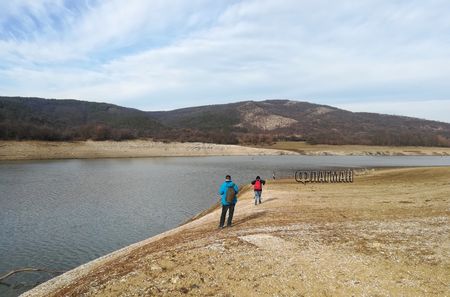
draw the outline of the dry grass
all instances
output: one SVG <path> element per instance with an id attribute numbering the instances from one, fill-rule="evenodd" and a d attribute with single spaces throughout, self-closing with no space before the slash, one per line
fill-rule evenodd
<path id="1" fill-rule="evenodd" d="M 264 190 L 262 205 L 253 206 L 252 191 L 244 191 L 237 206 L 233 227 L 217 230 L 219 210 L 211 211 L 158 240 L 145 243 L 94 268 L 85 270 L 77 279 L 64 286 L 54 287 L 51 292 L 40 293 L 44 296 L 295 296 L 450 296 L 450 226 L 449 221 L 450 167 L 434 168 L 372 170 L 356 176 L 354 184 L 298 184 L 290 180 L 269 182 Z"/>
<path id="2" fill-rule="evenodd" d="M 262 148 L 267 148 L 292 151 L 306 155 L 425 155 L 448 156 L 450 155 L 450 148 L 442 147 L 411 147 L 405 146 L 401 147 L 383 146 L 352 145 L 313 145 L 302 142 L 276 142 L 275 144 L 268 146 L 259 146 Z"/>

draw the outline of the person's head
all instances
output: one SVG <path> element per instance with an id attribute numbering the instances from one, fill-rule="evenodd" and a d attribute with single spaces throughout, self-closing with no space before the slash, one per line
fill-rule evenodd
<path id="1" fill-rule="evenodd" d="M 258 176 L 257 175 L 256 180 L 260 180 L 260 176 Z"/>
<path id="2" fill-rule="evenodd" d="M 230 181 L 231 180 L 231 176 L 230 175 L 226 175 L 225 179 L 228 181 Z"/>

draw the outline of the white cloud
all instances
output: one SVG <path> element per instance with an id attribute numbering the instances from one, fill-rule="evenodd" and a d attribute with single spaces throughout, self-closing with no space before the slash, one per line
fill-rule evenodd
<path id="1" fill-rule="evenodd" d="M 371 102 L 349 103 L 338 104 L 337 107 L 356 112 L 369 112 L 408 116 L 426 119 L 433 119 L 439 121 L 450 123 L 449 110 L 450 112 L 450 100 L 426 100 L 424 101 L 402 101 L 398 102 L 394 101 L 380 102 Z"/>
<path id="2" fill-rule="evenodd" d="M 446 16 L 450 4 L 446 1 L 411 1 L 407 2 L 375 1 L 293 1 L 285 0 L 237 1 L 147 1 L 130 0 L 125 3 L 119 0 L 86 5 L 78 9 L 83 12 L 77 17 L 68 16 L 62 29 L 50 27 L 28 40 L 4 39 L 0 44 L 0 93 L 8 95 L 28 95 L 73 98 L 106 101 L 133 107 L 151 109 L 170 108 L 248 99 L 283 98 L 318 101 L 332 105 L 365 106 L 381 101 L 424 102 L 431 99 L 450 99 L 450 91 L 446 85 L 450 77 L 450 21 Z M 45 15 L 46 1 L 37 2 L 36 14 Z M 441 119 L 436 110 L 416 116 Z M 448 101 L 442 101 L 444 110 L 450 111 Z M 62 6 L 54 6 L 64 12 L 68 9 Z M 24 25 L 27 31 L 33 25 Z"/>

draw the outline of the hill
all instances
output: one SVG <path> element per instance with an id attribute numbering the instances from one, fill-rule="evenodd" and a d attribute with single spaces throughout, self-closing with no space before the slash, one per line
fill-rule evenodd
<path id="1" fill-rule="evenodd" d="M 90 102 L 74 100 L 62 100 L 35 98 L 9 97 L 0 97 L 0 139 L 37 140 L 68 140 L 83 139 L 104 140 L 111 139 L 118 140 L 151 137 L 165 130 L 161 124 L 147 113 L 136 109 L 126 108 L 111 104 Z"/>
<path id="2" fill-rule="evenodd" d="M 313 144 L 354 144 L 377 145 L 407 145 L 450 146 L 450 124 L 441 122 L 424 120 L 410 117 L 387 115 L 371 113 L 352 112 L 329 106 L 286 100 L 267 100 L 260 102 L 248 101 L 229 104 L 196 107 L 164 112 L 156 112 L 150 113 L 165 125 L 172 127 L 204 131 L 213 131 L 218 130 L 228 132 L 238 136 L 239 142 L 255 144 L 275 140 L 303 140 Z"/>
<path id="3" fill-rule="evenodd" d="M 157 140 L 172 141 L 256 144 L 282 140 L 302 140 L 314 144 L 353 144 L 378 145 L 450 146 L 450 124 L 408 117 L 370 113 L 352 112 L 329 106 L 289 100 L 246 101 L 234 103 L 186 108 L 169 111 L 161 111 L 147 112 L 105 103 L 96 103 L 83 101 L 12 97 L 0 97 L 0 139 L 81 140 L 89 139 L 100 140 L 112 139 L 117 140 L 143 138 L 152 138 Z"/>

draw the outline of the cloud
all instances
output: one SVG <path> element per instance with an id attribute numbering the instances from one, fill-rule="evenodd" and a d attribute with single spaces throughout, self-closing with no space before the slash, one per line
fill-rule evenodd
<path id="1" fill-rule="evenodd" d="M 397 101 L 383 102 L 366 102 L 337 104 L 339 105 L 336 107 L 356 112 L 371 112 L 388 114 L 393 115 L 401 115 L 427 119 L 433 119 L 439 121 L 450 123 L 449 112 L 450 100 L 425 100 L 423 101 L 403 101 L 395 102 Z"/>
<path id="2" fill-rule="evenodd" d="M 1 26 L 3 32 L 11 26 L 11 22 L 27 12 L 31 20 L 40 19 L 41 25 L 31 21 L 20 24 L 19 29 L 0 35 L 0 93 L 7 95 L 20 95 L 85 99 L 111 102 L 127 106 L 148 109 L 163 109 L 250 99 L 283 98 L 305 100 L 333 105 L 364 106 L 386 102 L 413 102 L 426 105 L 429 99 L 442 100 L 442 109 L 450 111 L 448 81 L 450 77 L 450 21 L 446 16 L 450 4 L 446 1 L 363 1 L 346 0 L 337 2 L 324 0 L 312 1 L 267 0 L 253 1 L 151 1 L 139 0 L 98 2 L 94 1 L 80 1 L 76 7 L 68 7 L 64 1 L 40 1 L 17 1 L 3 8 Z M 434 110 L 417 116 L 440 119 L 441 115 Z"/>

